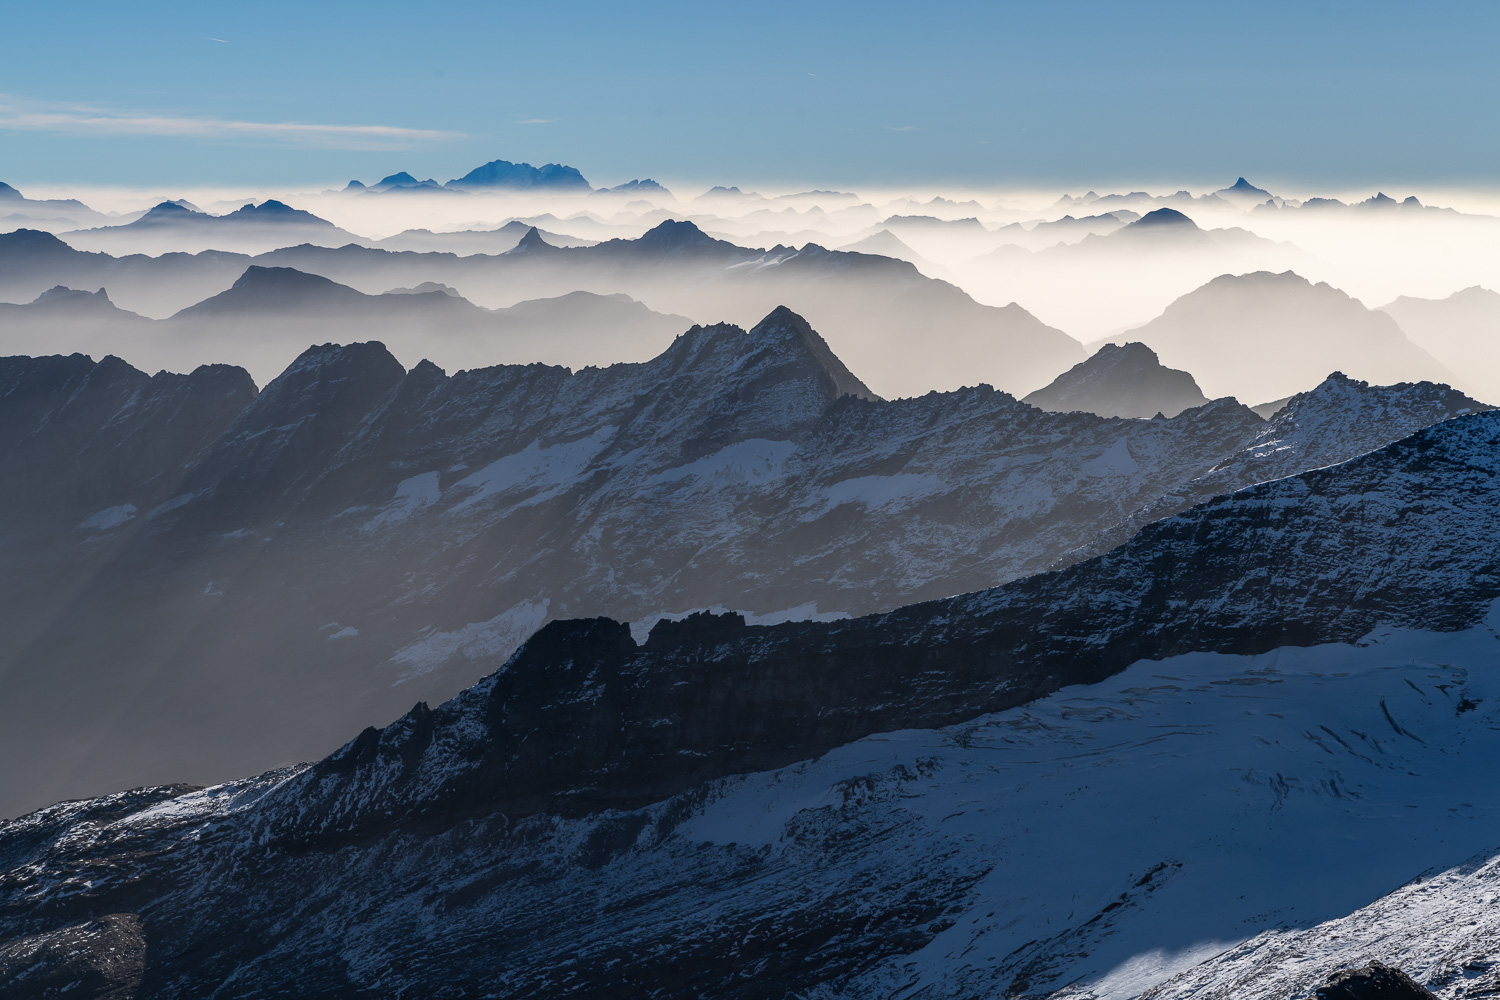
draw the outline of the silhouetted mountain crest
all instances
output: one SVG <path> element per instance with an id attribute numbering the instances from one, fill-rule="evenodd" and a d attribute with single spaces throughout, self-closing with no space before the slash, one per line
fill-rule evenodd
<path id="1" fill-rule="evenodd" d="M 1105 344 L 1093 356 L 1064 373 L 1047 386 L 1024 397 L 1024 402 L 1055 412 L 1082 410 L 1104 416 L 1149 418 L 1159 414 L 1171 417 L 1191 407 L 1200 406 L 1208 402 L 1190 373 L 1162 366 L 1154 351 L 1137 341 L 1121 345 Z"/>
<path id="2" fill-rule="evenodd" d="M 32 304 L 38 304 L 56 302 L 67 302 L 85 304 L 111 304 L 105 289 L 101 288 L 94 292 L 73 289 L 63 285 L 58 285 L 48 290 L 43 292 L 34 299 Z"/>
<path id="3" fill-rule="evenodd" d="M 538 228 L 533 226 L 528 229 L 514 248 L 506 253 L 522 253 L 543 251 L 556 249 L 543 238 Z"/>
<path id="4" fill-rule="evenodd" d="M 175 201 L 165 201 L 154 206 L 131 225 L 147 225 L 163 222 L 176 222 L 191 216 L 200 216 L 207 217 L 205 213 L 194 211 Z"/>
<path id="5" fill-rule="evenodd" d="M 503 160 L 495 160 L 480 166 L 461 177 L 448 182 L 446 187 L 455 188 L 469 187 L 522 189 L 543 188 L 558 190 L 590 191 L 591 187 L 579 171 L 573 167 L 550 163 L 538 168 L 526 163 L 514 163 Z"/>
<path id="6" fill-rule="evenodd" d="M 1195 230 L 1200 229 L 1193 220 L 1181 212 L 1171 208 L 1163 207 L 1150 212 L 1130 224 L 1125 228 L 1129 230 L 1176 228 L 1186 230 Z"/>
<path id="7" fill-rule="evenodd" d="M 637 243 L 644 246 L 676 249 L 697 246 L 708 246 L 723 243 L 703 233 L 692 221 L 666 220 L 641 236 Z"/>
<path id="8" fill-rule="evenodd" d="M 342 308 L 370 297 L 320 275 L 312 274 L 289 267 L 272 267 L 251 264 L 228 290 L 180 311 L 174 318 L 183 319 L 213 314 L 249 314 L 282 311 L 288 312 L 321 308 Z"/>
<path id="9" fill-rule="evenodd" d="M 325 344 L 310 347 L 262 391 L 225 432 L 215 450 L 196 468 L 184 491 L 188 493 L 212 492 L 210 516 L 236 512 L 251 516 L 295 484 L 318 478 L 374 410 L 407 374 L 382 343 L 372 341 L 347 345 Z M 204 517 L 201 505 L 195 516 Z"/>

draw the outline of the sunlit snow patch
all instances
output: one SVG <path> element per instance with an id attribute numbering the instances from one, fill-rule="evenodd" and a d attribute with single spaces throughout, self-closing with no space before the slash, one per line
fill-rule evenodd
<path id="1" fill-rule="evenodd" d="M 100 532 L 110 530 L 126 523 L 135 517 L 138 509 L 133 505 L 129 503 L 106 508 L 91 515 L 78 524 L 78 529 L 89 530 Z"/>

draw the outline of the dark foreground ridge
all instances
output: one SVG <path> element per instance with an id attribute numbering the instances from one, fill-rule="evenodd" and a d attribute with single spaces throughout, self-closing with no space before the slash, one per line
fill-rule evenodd
<path id="1" fill-rule="evenodd" d="M 954 723 L 1119 671 L 1133 661 L 1195 650 L 1251 653 L 1289 644 L 1356 641 L 1382 627 L 1460 628 L 1475 622 L 1499 593 L 1500 413 L 1452 419 L 1363 458 L 1218 498 L 1149 528 L 1122 548 L 1069 569 L 996 589 L 841 623 L 750 627 L 731 614 L 658 625 L 639 646 L 623 625 L 603 618 L 547 625 L 500 671 L 436 710 L 420 705 L 385 730 L 370 729 L 326 760 L 185 796 L 182 787 L 146 789 L 52 807 L 0 826 L 0 969 L 15 983 L 105 982 L 93 995 L 358 997 L 428 995 L 733 997 L 839 995 L 839 984 L 887 959 L 916 951 L 951 924 L 951 907 L 986 870 L 948 862 L 940 852 L 909 857 L 894 885 L 848 878 L 739 909 L 726 897 L 768 878 L 816 878 L 805 865 L 836 850 L 876 851 L 902 821 L 897 801 L 885 825 L 844 827 L 836 801 L 773 848 L 697 848 L 670 832 L 717 792 L 705 779 L 807 759 L 866 734 Z M 1138 888 L 1172 876 L 1166 864 L 1133 878 Z M 650 911 L 653 930 L 637 934 L 630 923 Z"/>
<path id="2" fill-rule="evenodd" d="M 1328 983 L 1316 990 L 1316 1000 L 1433 1000 L 1435 995 L 1403 972 L 1378 962 L 1373 962 L 1365 967 L 1340 971 L 1329 978 Z"/>
<path id="3" fill-rule="evenodd" d="M 877 732 L 941 726 L 1022 704 L 1068 685 L 1097 682 L 1137 661 L 1196 651 L 1256 654 L 1279 646 L 1356 641 L 1378 626 L 1457 630 L 1475 622 L 1500 591 L 1500 554 L 1492 544 L 1500 495 L 1500 413 L 1451 420 L 1361 459 L 1224 496 L 1149 527 L 1121 548 L 1073 567 L 990 590 L 851 621 L 748 627 L 739 615 L 696 615 L 680 623 L 660 622 L 639 647 L 625 625 L 605 618 L 550 623 L 528 641 L 503 669 L 435 711 L 421 704 L 385 731 L 371 729 L 283 789 L 296 821 L 282 828 L 291 838 L 328 843 L 404 825 L 428 827 L 483 813 L 572 815 L 640 807 L 719 776 L 787 765 Z"/>

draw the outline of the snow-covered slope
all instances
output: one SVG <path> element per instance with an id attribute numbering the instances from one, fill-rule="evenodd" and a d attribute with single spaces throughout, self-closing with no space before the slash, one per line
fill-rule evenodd
<path id="1" fill-rule="evenodd" d="M 412 994 L 433 989 L 512 996 L 1092 996 L 1292 996 L 1354 960 L 1387 959 L 1455 997 L 1489 956 L 1487 860 L 1382 897 L 1423 870 L 1490 856 L 1494 806 L 1479 794 L 1499 746 L 1500 692 L 1490 666 L 1500 650 L 1500 556 L 1495 552 L 1500 416 L 1455 419 L 1355 461 L 1223 497 L 1154 526 L 1111 555 L 1005 588 L 853 622 L 748 628 L 723 617 L 659 627 L 643 647 L 612 622 L 554 623 L 499 673 L 453 702 L 366 733 L 323 762 L 199 791 L 163 787 L 56 806 L 0 826 L 0 967 L 15 977 L 111 970 L 150 996 Z"/>
<path id="2" fill-rule="evenodd" d="M 1115 535 L 1213 494 L 1362 453 L 1475 404 L 1431 387 L 1356 387 L 1304 438 L 1284 433 L 1273 463 L 1242 462 L 1234 477 L 1212 473 L 1256 442 L 1268 425 L 1234 401 L 1220 401 L 1165 420 L 1126 420 L 1044 412 L 984 387 L 897 401 L 878 401 L 800 318 L 780 310 L 750 332 L 727 326 L 694 329 L 649 363 L 579 371 L 519 365 L 447 375 L 431 364 L 407 371 L 377 344 L 316 347 L 188 455 L 166 451 L 107 475 L 85 463 L 54 482 L 78 499 L 6 508 L 9 532 L 35 539 L 23 561 L 0 552 L 17 601 L 0 604 L 0 622 L 17 641 L 0 651 L 12 695 L 45 709 L 0 729 L 0 749 L 36 755 L 35 767 L 0 775 L 1 814 L 64 798 L 159 780 L 214 780 L 328 752 L 349 732 L 396 715 L 416 700 L 443 701 L 491 670 L 545 620 L 607 614 L 645 633 L 656 618 L 706 607 L 737 608 L 757 622 L 861 614 L 1002 583 L 1118 544 Z M 30 398 L 25 413 L 49 414 L 74 391 L 60 385 Z M 36 472 L 20 459 L 3 469 L 19 491 Z M 97 423 L 131 429 L 132 416 L 100 411 Z M 25 442 L 28 424 L 1 424 Z"/>

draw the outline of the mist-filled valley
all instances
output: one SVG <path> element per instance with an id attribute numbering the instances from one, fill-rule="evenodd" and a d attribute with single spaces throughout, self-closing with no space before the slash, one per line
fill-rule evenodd
<path id="1" fill-rule="evenodd" d="M 579 367 L 645 359 L 663 347 L 662 331 L 679 322 L 752 324 L 780 304 L 806 316 L 880 394 L 900 397 L 984 382 L 1013 393 L 1030 393 L 1085 355 L 1078 346 L 1141 339 L 1221 393 L 1255 404 L 1283 397 L 1341 366 L 1376 382 L 1438 377 L 1466 390 L 1497 393 L 1485 351 L 1483 307 L 1429 307 L 1419 322 L 1401 300 L 1445 300 L 1466 289 L 1500 286 L 1499 221 L 1483 194 L 1451 192 L 1465 208 L 1427 205 L 1414 196 L 1285 196 L 1241 180 L 1218 190 L 1061 195 L 1021 191 L 861 194 L 827 190 L 762 194 L 729 186 L 676 193 L 650 180 L 592 190 L 581 175 L 558 186 L 423 182 L 402 172 L 365 186 L 246 199 L 208 191 L 157 203 L 125 190 L 97 191 L 107 217 L 75 200 L 33 199 L 7 186 L 0 226 L 11 231 L 0 248 L 0 300 L 23 306 L 58 284 L 81 291 L 104 289 L 117 308 L 169 324 L 151 327 L 121 316 L 116 350 L 112 322 L 89 316 L 69 335 L 61 317 L 8 316 L 8 351 L 29 353 L 42 337 L 59 351 L 112 352 L 143 368 L 185 371 L 202 362 L 248 363 L 263 384 L 315 339 L 347 343 L 371 328 L 408 366 L 425 357 L 450 369 L 537 361 Z M 646 308 L 614 321 L 587 308 L 547 318 L 558 334 L 542 338 L 507 316 L 435 316 L 441 306 L 370 304 L 391 322 L 341 330 L 324 303 L 277 300 L 285 344 L 256 339 L 259 356 L 215 354 L 201 343 L 219 339 L 206 301 L 233 288 L 251 267 L 289 267 L 373 295 L 431 287 L 485 310 L 502 310 L 581 292 L 632 298 Z M 1299 297 L 1294 278 L 1239 298 L 1220 277 L 1287 273 L 1328 289 L 1321 304 Z M 1208 287 L 1220 293 L 1188 334 L 1171 334 L 1170 309 L 1187 296 L 1201 310 Z M 1338 305 L 1342 297 L 1397 318 L 1395 326 Z M 674 318 L 661 326 L 645 310 Z"/>
<path id="2" fill-rule="evenodd" d="M 1423 991 L 1317 997 L 1489 997 L 1496 987 L 1494 810 L 1483 795 L 1500 707 L 1492 672 L 1500 579 L 1495 471 L 1500 447 L 1500 200 L 1483 190 L 1293 191 L 1243 178 L 1214 187 L 807 189 L 636 179 L 598 187 L 583 167 L 492 160 L 449 180 L 401 170 L 329 188 L 0 187 L 0 693 L 0 997 L 376 996 L 1307 998 L 1342 974 Z"/>

